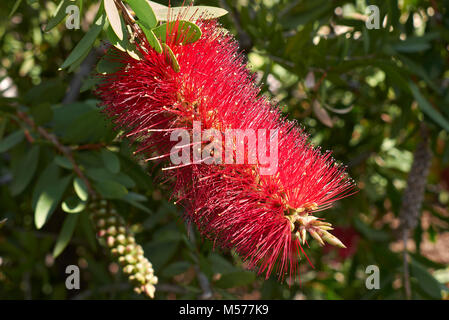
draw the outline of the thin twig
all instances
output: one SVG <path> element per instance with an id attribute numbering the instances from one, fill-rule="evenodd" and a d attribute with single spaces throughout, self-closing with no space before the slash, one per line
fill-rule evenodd
<path id="1" fill-rule="evenodd" d="M 97 194 L 92 187 L 89 181 L 79 167 L 74 158 L 72 154 L 71 149 L 67 147 L 60 143 L 56 136 L 46 131 L 43 127 L 37 126 L 33 119 L 31 118 L 25 113 L 21 111 L 17 111 L 16 113 L 18 117 L 22 120 L 42 137 L 46 140 L 52 143 L 56 148 L 59 151 L 69 160 L 73 167 L 75 174 L 85 183 L 89 193 L 93 198 L 97 198 Z"/>
<path id="2" fill-rule="evenodd" d="M 404 288 L 407 299 L 411 299 L 412 295 L 410 283 L 408 255 L 407 248 L 407 243 L 410 232 L 414 230 L 418 223 L 426 188 L 427 179 L 432 161 L 432 153 L 429 146 L 429 133 L 427 128 L 424 123 L 421 123 L 420 134 L 421 140 L 418 144 L 414 153 L 413 163 L 408 177 L 407 184 L 402 200 L 402 203 L 399 215 L 401 222 L 402 241 L 404 246 L 403 253 L 403 264 Z"/>

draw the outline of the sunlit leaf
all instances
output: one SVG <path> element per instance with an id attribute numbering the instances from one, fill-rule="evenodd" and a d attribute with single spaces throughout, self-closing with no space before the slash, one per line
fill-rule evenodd
<path id="1" fill-rule="evenodd" d="M 176 57 L 171 49 L 167 44 L 163 43 L 162 44 L 163 48 L 166 58 L 171 64 L 175 72 L 179 72 L 180 71 L 180 67 Z"/>
<path id="2" fill-rule="evenodd" d="M 37 202 L 41 194 L 43 189 L 48 187 L 50 185 L 57 183 L 59 176 L 60 169 L 53 160 L 47 166 L 42 172 L 39 177 L 34 187 L 32 197 L 32 209 L 35 210 Z"/>
<path id="3" fill-rule="evenodd" d="M 192 21 L 194 22 L 200 18 L 205 20 L 210 19 L 215 19 L 223 16 L 227 14 L 227 10 L 218 7 L 206 6 L 191 6 L 187 7 L 176 7 L 156 9 L 155 12 L 156 16 L 159 21 L 163 21 L 174 20 L 178 18 L 182 18 L 183 20 Z"/>
<path id="4" fill-rule="evenodd" d="M 175 39 L 169 39 L 171 40 L 175 40 L 175 44 L 176 43 L 182 42 L 183 44 L 192 43 L 198 40 L 201 36 L 201 31 L 199 27 L 195 24 L 188 21 L 180 20 L 163 24 L 153 29 L 153 31 L 157 38 L 162 42 L 167 42 L 167 33 L 169 36 L 176 34 L 177 38 Z M 174 31 L 175 27 L 178 30 Z"/>
<path id="5" fill-rule="evenodd" d="M 82 201 L 82 200 L 75 196 L 71 196 L 67 198 L 62 202 L 61 207 L 65 212 L 70 213 L 78 213 L 84 210 L 86 206 L 86 202 Z"/>
<path id="6" fill-rule="evenodd" d="M 155 35 L 153 31 L 147 28 L 142 24 L 138 21 L 137 20 L 137 24 L 140 26 L 144 33 L 148 42 L 150 45 L 156 52 L 161 53 L 162 53 L 162 47 L 160 42 L 156 36 Z"/>
<path id="7" fill-rule="evenodd" d="M 116 6 L 114 0 L 104 0 L 104 6 L 108 20 L 112 29 L 120 40 L 123 40 L 124 36 L 122 29 L 122 27 L 120 15 Z"/>
<path id="8" fill-rule="evenodd" d="M 87 201 L 89 195 L 88 193 L 88 189 L 85 182 L 79 178 L 77 176 L 73 181 L 73 186 L 76 193 L 79 198 L 83 201 Z"/>
<path id="9" fill-rule="evenodd" d="M 333 127 L 333 122 L 327 111 L 322 107 L 320 102 L 318 100 L 314 100 L 313 105 L 313 111 L 316 116 L 321 123 L 328 127 Z"/>
<path id="10" fill-rule="evenodd" d="M 152 8 L 149 3 L 145 0 L 126 0 L 126 1 L 137 16 L 138 18 L 139 23 L 144 25 L 146 28 L 151 30 L 152 28 L 156 27 L 158 21 Z"/>
<path id="11" fill-rule="evenodd" d="M 42 191 L 39 197 L 37 202 L 36 207 L 34 218 L 35 225 L 38 230 L 43 227 L 57 207 L 64 193 L 66 188 L 70 181 L 72 177 L 68 176 L 57 181 L 53 184 L 46 186 Z"/>

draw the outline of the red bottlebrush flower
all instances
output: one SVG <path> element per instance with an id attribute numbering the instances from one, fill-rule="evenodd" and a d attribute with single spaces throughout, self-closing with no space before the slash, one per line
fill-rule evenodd
<path id="1" fill-rule="evenodd" d="M 180 71 L 176 72 L 166 54 L 160 54 L 147 45 L 141 47 L 142 60 L 136 60 L 120 52 L 110 58 L 119 60 L 124 65 L 118 72 L 105 75 L 97 90 L 105 112 L 139 144 L 138 151 L 150 158 L 167 161 L 166 171 L 167 183 L 172 183 L 175 201 L 184 206 L 187 219 L 195 223 L 202 234 L 224 248 L 233 248 L 251 267 L 269 276 L 275 268 L 280 278 L 287 274 L 296 276 L 299 258 L 304 254 L 307 232 L 323 246 L 325 242 L 344 247 L 338 239 L 330 234 L 331 225 L 311 214 L 330 207 L 333 202 L 354 193 L 354 185 L 342 166 L 336 165 L 329 152 L 324 153 L 307 142 L 308 137 L 296 123 L 286 120 L 274 104 L 259 94 L 261 89 L 255 85 L 255 78 L 247 69 L 235 39 L 223 30 L 216 21 L 197 21 L 203 36 L 194 43 L 180 44 L 178 35 L 171 34 L 166 42 L 178 59 Z M 270 132 L 264 138 L 270 139 L 277 133 L 277 170 L 271 174 L 265 174 L 266 163 L 259 159 L 253 164 L 207 164 L 201 161 L 184 165 L 176 165 L 168 161 L 177 143 L 169 138 L 175 128 L 185 128 L 192 131 L 194 121 L 200 122 L 202 129 L 217 129 L 224 138 L 226 129 L 237 129 Z M 230 140 L 231 156 L 235 160 L 237 140 Z M 204 142 L 184 145 L 205 151 Z M 267 141 L 261 138 L 255 147 L 261 148 Z M 248 157 L 254 147 L 248 142 Z"/>

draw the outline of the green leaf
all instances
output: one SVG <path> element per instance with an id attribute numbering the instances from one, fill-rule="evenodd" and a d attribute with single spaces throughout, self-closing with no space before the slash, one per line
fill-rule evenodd
<path id="1" fill-rule="evenodd" d="M 57 183 L 59 176 L 59 172 L 60 170 L 56 163 L 52 161 L 47 166 L 39 177 L 36 184 L 35 184 L 32 196 L 32 209 L 35 210 L 37 202 L 41 193 L 43 189 L 50 185 Z"/>
<path id="2" fill-rule="evenodd" d="M 161 42 L 167 42 L 167 34 L 172 35 L 176 33 L 177 38 L 178 39 L 173 39 L 177 43 L 182 42 L 183 44 L 192 43 L 200 39 L 202 33 L 199 27 L 195 24 L 191 22 L 182 20 L 178 20 L 163 24 L 153 29 L 154 34 L 158 37 Z M 173 29 L 177 28 L 176 32 Z"/>
<path id="3" fill-rule="evenodd" d="M 210 19 L 215 19 L 223 16 L 227 14 L 227 10 L 218 7 L 204 6 L 191 6 L 189 7 L 181 7 L 161 8 L 155 9 L 156 18 L 160 21 L 167 21 L 169 16 L 172 19 L 176 19 L 177 17 L 181 17 L 185 20 L 194 22 L 200 18 L 205 20 Z"/>
<path id="4" fill-rule="evenodd" d="M 23 0 L 16 0 L 16 1 L 9 15 L 9 18 L 12 17 L 12 16 L 16 11 L 20 5 L 22 1 Z"/>
<path id="5" fill-rule="evenodd" d="M 128 31 L 122 17 L 120 15 L 120 19 L 122 31 L 124 35 L 123 40 L 120 40 L 110 26 L 109 25 L 106 29 L 106 33 L 107 37 L 111 43 L 112 44 L 118 49 L 124 52 L 126 52 L 133 58 L 137 60 L 141 59 L 140 53 L 136 48 L 135 44 L 133 44 L 129 42 Z"/>
<path id="6" fill-rule="evenodd" d="M 441 291 L 442 287 L 441 283 L 437 280 L 428 272 L 426 268 L 412 258 L 411 263 L 411 275 L 418 280 L 418 285 L 423 291 L 434 299 L 441 299 Z"/>
<path id="7" fill-rule="evenodd" d="M 209 263 L 211 266 L 213 272 L 215 273 L 226 274 L 235 272 L 241 270 L 239 270 L 231 263 L 223 257 L 220 255 L 212 252 L 208 258 Z"/>
<path id="8" fill-rule="evenodd" d="M 106 149 L 102 149 L 101 152 L 102 159 L 105 166 L 109 171 L 115 174 L 117 174 L 120 170 L 120 161 L 116 154 Z"/>
<path id="9" fill-rule="evenodd" d="M 62 0 L 58 5 L 50 20 L 48 22 L 44 30 L 46 32 L 50 31 L 52 29 L 60 23 L 66 16 L 66 8 L 70 5 L 72 1 L 70 0 Z"/>
<path id="10" fill-rule="evenodd" d="M 62 135 L 62 140 L 67 143 L 73 143 L 77 144 L 88 143 L 97 143 L 102 141 L 107 142 L 112 140 L 116 134 L 112 129 L 110 122 L 107 122 L 99 109 L 92 109 L 75 118 L 73 117 L 69 123 L 67 123 L 67 127 L 62 129 L 66 131 Z"/>
<path id="11" fill-rule="evenodd" d="M 96 21 L 90 29 L 84 36 L 76 46 L 64 62 L 60 68 L 63 69 L 69 67 L 84 55 L 88 54 L 88 53 L 93 46 L 97 37 L 102 30 L 105 22 L 105 16 L 103 13 Z"/>
<path id="12" fill-rule="evenodd" d="M 104 198 L 109 199 L 122 199 L 128 192 L 128 190 L 121 184 L 112 180 L 102 180 L 104 181 L 95 183 L 95 188 Z"/>
<path id="13" fill-rule="evenodd" d="M 166 277 L 173 277 L 173 276 L 181 274 L 187 271 L 191 265 L 189 262 L 185 261 L 180 261 L 171 264 L 164 268 L 162 272 L 162 275 Z"/>
<path id="14" fill-rule="evenodd" d="M 354 221 L 354 225 L 358 231 L 362 233 L 369 240 L 382 242 L 383 241 L 387 241 L 391 238 L 390 237 L 387 233 L 381 230 L 372 229 L 372 228 L 367 225 L 359 219 L 355 219 Z"/>
<path id="15" fill-rule="evenodd" d="M 88 212 L 84 211 L 79 214 L 80 216 L 80 220 L 81 228 L 83 232 L 90 247 L 95 251 L 97 247 L 97 242 L 95 232 Z"/>
<path id="16" fill-rule="evenodd" d="M 116 72 L 121 69 L 123 65 L 118 61 L 113 59 L 110 55 L 104 55 L 98 63 L 96 68 L 98 73 L 103 74 L 111 74 Z"/>
<path id="17" fill-rule="evenodd" d="M 51 104 L 60 102 L 64 96 L 66 89 L 66 85 L 60 79 L 44 80 L 39 84 L 34 86 L 24 94 L 23 98 L 24 102 L 29 105 L 44 104 Z"/>
<path id="18" fill-rule="evenodd" d="M 36 207 L 34 218 L 36 228 L 39 229 L 43 227 L 57 207 L 67 186 L 70 182 L 71 176 L 67 176 L 57 181 L 53 184 L 45 187 L 39 197 L 37 202 Z"/>
<path id="19" fill-rule="evenodd" d="M 180 71 L 180 67 L 176 57 L 171 49 L 167 44 L 163 43 L 162 42 L 163 49 L 167 60 L 171 63 L 173 68 L 175 72 L 179 72 Z"/>
<path id="20" fill-rule="evenodd" d="M 152 28 L 156 27 L 158 21 L 152 8 L 149 3 L 145 0 L 126 0 L 126 1 L 134 12 L 138 18 L 138 23 L 143 24 L 146 28 L 151 30 Z"/>
<path id="21" fill-rule="evenodd" d="M 95 76 L 90 76 L 92 77 L 88 77 L 83 83 L 80 89 L 80 93 L 85 92 L 92 89 L 100 83 L 101 83 L 101 79 L 100 78 Z"/>
<path id="22" fill-rule="evenodd" d="M 61 167 L 66 169 L 71 170 L 73 169 L 73 165 L 68 158 L 67 158 L 63 156 L 57 156 L 54 158 L 54 162 Z"/>
<path id="23" fill-rule="evenodd" d="M 151 214 L 153 214 L 153 212 L 145 206 L 136 201 L 139 201 L 135 199 L 135 195 L 137 194 L 130 192 L 129 192 L 121 199 L 124 201 L 141 210 L 146 213 Z"/>
<path id="24" fill-rule="evenodd" d="M 245 271 L 236 271 L 238 272 L 234 272 L 222 275 L 222 276 L 215 284 L 216 286 L 220 288 L 225 289 L 243 286 L 253 283 L 255 280 L 256 276 L 253 272 Z"/>
<path id="25" fill-rule="evenodd" d="M 129 192 L 126 197 L 127 199 L 138 202 L 143 202 L 148 201 L 148 198 L 145 196 L 144 195 L 133 192 Z"/>
<path id="26" fill-rule="evenodd" d="M 86 172 L 87 176 L 94 180 L 98 182 L 101 182 L 111 180 L 115 181 L 115 182 L 119 183 L 127 188 L 131 188 L 135 187 L 135 183 L 134 180 L 127 175 L 121 172 L 114 174 L 107 170 L 103 168 L 90 168 L 86 170 Z"/>
<path id="27" fill-rule="evenodd" d="M 147 1 L 150 5 L 152 7 L 153 11 L 161 9 L 168 9 L 168 7 L 164 5 L 157 3 L 156 2 L 147 0 Z"/>
<path id="28" fill-rule="evenodd" d="M 106 13 L 108 19 L 111 27 L 117 36 L 120 40 L 123 40 L 124 36 L 122 29 L 121 18 L 120 20 L 120 15 L 116 6 L 114 0 L 104 0 L 104 6 Z"/>
<path id="29" fill-rule="evenodd" d="M 175 256 L 178 252 L 179 241 L 160 241 L 156 240 L 144 245 L 144 251 L 148 253 L 149 259 L 152 263 L 157 273 L 163 266 Z"/>
<path id="30" fill-rule="evenodd" d="M 441 126 L 444 129 L 449 132 L 449 123 L 441 114 L 441 113 L 434 108 L 421 93 L 419 89 L 414 83 L 410 81 L 409 86 L 410 84 L 410 89 L 421 110 L 435 122 Z"/>
<path id="31" fill-rule="evenodd" d="M 128 40 L 127 29 L 122 17 L 120 15 L 120 20 L 121 32 L 124 34 L 123 39 L 119 39 L 116 34 L 115 32 L 110 25 L 106 28 L 106 34 L 108 39 L 114 46 L 120 50 L 125 52 L 126 51 L 126 47 L 129 41 Z"/>
<path id="32" fill-rule="evenodd" d="M 21 130 L 13 133 L 4 138 L 5 139 L 0 140 L 0 153 L 3 152 L 7 151 L 22 141 L 24 137 L 24 132 Z"/>
<path id="33" fill-rule="evenodd" d="M 19 164 L 14 168 L 13 177 L 13 181 L 10 189 L 13 196 L 20 194 L 27 186 L 31 180 L 35 173 L 37 166 L 39 157 L 39 153 L 40 149 L 39 146 L 33 146 L 23 158 L 21 159 Z"/>
<path id="34" fill-rule="evenodd" d="M 64 250 L 72 237 L 75 228 L 78 220 L 79 215 L 77 214 L 68 214 L 65 219 L 60 233 L 57 239 L 53 252 L 53 257 L 55 258 L 59 256 Z"/>
<path id="35" fill-rule="evenodd" d="M 73 185 L 75 192 L 79 198 L 83 201 L 87 201 L 88 199 L 88 189 L 84 181 L 77 177 L 73 180 Z"/>
<path id="36" fill-rule="evenodd" d="M 422 42 L 414 42 L 416 43 L 406 41 L 402 41 L 398 43 L 397 43 L 392 46 L 394 50 L 399 51 L 397 52 L 413 53 L 427 50 L 428 49 L 432 46 L 428 43 Z"/>
<path id="37" fill-rule="evenodd" d="M 81 212 L 85 209 L 86 205 L 86 203 L 75 196 L 70 196 L 63 201 L 61 206 L 62 210 L 68 213 L 77 213 Z"/>
<path id="38" fill-rule="evenodd" d="M 4 118 L 0 118 L 0 144 L 2 143 L 1 141 L 3 138 L 8 120 L 5 116 Z"/>
<path id="39" fill-rule="evenodd" d="M 155 35 L 152 30 L 148 29 L 142 24 L 138 21 L 137 20 L 137 24 L 140 26 L 144 33 L 150 45 L 156 52 L 161 53 L 163 52 L 161 44 Z"/>

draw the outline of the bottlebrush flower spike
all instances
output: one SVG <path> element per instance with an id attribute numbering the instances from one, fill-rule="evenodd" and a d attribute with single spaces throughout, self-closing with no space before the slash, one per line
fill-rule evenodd
<path id="1" fill-rule="evenodd" d="M 182 44 L 182 34 L 169 34 L 166 42 L 179 62 L 179 71 L 174 69 L 172 63 L 165 53 L 159 54 L 144 42 L 140 48 L 142 59 L 136 60 L 123 53 L 112 54 L 109 59 L 117 59 L 124 65 L 121 69 L 111 74 L 104 75 L 97 91 L 107 115 L 139 145 L 138 152 L 150 159 L 166 162 L 164 173 L 173 190 L 173 196 L 185 209 L 187 219 L 195 223 L 202 234 L 224 248 L 233 248 L 254 269 L 268 277 L 275 269 L 281 279 L 285 274 L 296 275 L 299 260 L 304 253 L 307 233 L 322 245 L 326 242 L 333 245 L 344 247 L 342 243 L 330 233 L 332 225 L 313 215 L 330 207 L 333 202 L 354 193 L 354 184 L 343 167 L 335 163 L 329 151 L 324 153 L 307 142 L 308 136 L 296 123 L 286 120 L 274 104 L 260 95 L 260 88 L 256 85 L 254 76 L 247 69 L 242 55 L 238 53 L 238 45 L 233 36 L 223 30 L 216 21 L 196 21 L 202 32 L 201 38 L 194 43 Z M 264 163 L 258 159 L 255 164 L 207 164 L 201 161 L 185 165 L 175 165 L 169 161 L 177 142 L 169 139 L 175 128 L 193 129 L 194 121 L 199 121 L 203 130 L 214 128 L 224 137 L 226 129 L 248 129 L 277 132 L 277 170 L 272 174 L 263 174 Z M 207 141 L 185 145 L 204 152 Z M 230 147 L 235 151 L 237 140 L 232 140 Z M 267 140 L 259 140 L 256 147 L 261 147 Z M 177 32 L 177 27 L 170 30 Z"/>

